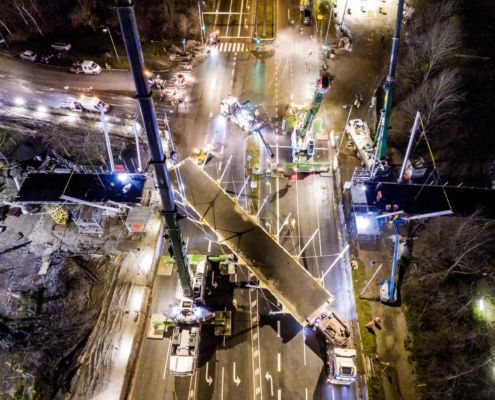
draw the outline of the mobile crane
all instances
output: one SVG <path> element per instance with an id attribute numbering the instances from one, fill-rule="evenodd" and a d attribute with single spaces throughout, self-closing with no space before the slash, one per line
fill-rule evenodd
<path id="1" fill-rule="evenodd" d="M 196 303 L 202 302 L 205 282 L 206 266 L 206 259 L 194 260 L 196 266 L 194 273 L 189 259 L 186 255 L 184 242 L 182 237 L 179 212 L 175 203 L 172 189 L 166 166 L 166 159 L 162 146 L 148 77 L 145 70 L 142 51 L 132 0 L 115 0 L 116 10 L 135 86 L 151 158 L 150 164 L 154 167 L 156 183 L 162 205 L 162 215 L 165 221 L 167 230 L 165 236 L 169 241 L 169 250 L 177 266 L 182 292 L 177 314 L 185 318 L 177 318 L 172 338 L 171 361 L 169 368 L 172 374 L 189 375 L 194 373 L 197 362 L 197 351 L 199 342 L 201 323 L 201 316 L 196 311 Z"/>
<path id="2" fill-rule="evenodd" d="M 380 301 L 387 304 L 394 304 L 397 300 L 397 287 L 396 278 L 397 266 L 399 258 L 399 225 L 407 224 L 410 220 L 422 219 L 443 216 L 452 215 L 454 211 L 450 210 L 436 212 L 406 217 L 398 217 L 401 213 L 400 211 L 395 213 L 387 214 L 378 217 L 380 218 L 387 217 L 396 217 L 392 222 L 394 230 L 394 245 L 392 263 L 391 275 L 389 280 L 384 280 L 380 281 Z"/>
<path id="3" fill-rule="evenodd" d="M 301 121 L 296 119 L 291 136 L 291 142 L 293 163 L 295 164 L 307 162 L 314 156 L 315 150 L 315 142 L 312 128 L 313 122 L 324 98 L 330 87 L 331 81 L 331 75 L 325 71 L 317 82 L 316 88 L 309 108 L 304 116 L 304 120 Z"/>

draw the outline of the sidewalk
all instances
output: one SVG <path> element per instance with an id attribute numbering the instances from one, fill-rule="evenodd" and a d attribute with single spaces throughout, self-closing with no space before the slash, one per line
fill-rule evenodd
<path id="1" fill-rule="evenodd" d="M 142 237 L 137 240 L 131 240 L 121 260 L 116 261 L 120 264 L 116 270 L 103 304 L 99 319 L 91 334 L 79 359 L 81 365 L 71 383 L 71 399 L 94 399 L 100 400 L 124 398 L 130 374 L 129 366 L 133 365 L 141 337 L 141 333 L 146 321 L 143 315 L 151 292 L 151 284 L 162 243 L 162 225 L 160 216 L 155 214 L 150 223 L 150 230 Z"/>

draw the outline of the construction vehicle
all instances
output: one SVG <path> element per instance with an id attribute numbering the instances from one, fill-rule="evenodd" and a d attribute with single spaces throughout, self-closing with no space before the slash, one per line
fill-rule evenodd
<path id="1" fill-rule="evenodd" d="M 308 162 L 314 156 L 315 150 L 315 144 L 313 128 L 313 122 L 325 95 L 328 92 L 332 78 L 327 72 L 323 72 L 317 83 L 311 104 L 305 113 L 300 113 L 297 107 L 291 108 L 289 106 L 287 111 L 293 115 L 293 124 L 294 128 L 291 135 L 292 161 L 294 164 Z M 287 116 L 284 120 L 288 119 Z"/>
<path id="2" fill-rule="evenodd" d="M 331 348 L 327 347 L 327 362 L 329 371 L 327 381 L 330 383 L 340 385 L 349 385 L 354 382 L 357 376 L 357 368 L 355 362 L 357 353 L 355 349 L 348 349 L 337 347 Z"/>
<path id="3" fill-rule="evenodd" d="M 197 165 L 201 166 L 207 163 L 213 156 L 213 155 L 209 149 L 210 148 L 203 148 L 197 149 L 199 148 L 194 148 L 192 157 L 194 161 Z"/>
<path id="4" fill-rule="evenodd" d="M 226 96 L 221 102 L 220 110 L 222 115 L 228 119 L 232 120 L 233 122 L 246 132 L 250 132 L 257 127 L 256 119 L 254 115 L 246 106 L 247 102 L 241 104 L 237 98 L 233 96 Z"/>
<path id="5" fill-rule="evenodd" d="M 355 364 L 356 350 L 345 348 L 349 345 L 350 339 L 350 332 L 345 322 L 332 312 L 323 312 L 320 316 L 313 321 L 312 328 L 322 334 L 325 340 L 327 349 L 327 360 L 329 371 L 328 382 L 335 384 L 340 384 L 347 385 L 353 383 L 357 375 L 357 368 Z"/>
<path id="6" fill-rule="evenodd" d="M 173 375 L 182 376 L 189 376 L 194 374 L 196 370 L 198 355 L 200 329 L 200 325 L 179 325 L 174 328 L 172 335 L 169 362 L 169 370 Z"/>
<path id="7" fill-rule="evenodd" d="M 336 314 L 332 312 L 328 313 L 324 311 L 319 317 L 314 320 L 313 325 L 313 329 L 319 331 L 324 335 L 325 339 L 335 345 L 340 346 L 347 346 L 349 340 L 350 334 L 348 329 L 346 325 Z"/>
<path id="8" fill-rule="evenodd" d="M 263 121 L 258 121 L 256 117 L 246 105 L 250 102 L 248 101 L 241 104 L 237 98 L 233 96 L 228 96 L 221 101 L 221 114 L 225 117 L 230 119 L 247 133 L 258 133 L 262 142 L 272 160 L 275 156 L 275 155 L 270 146 L 266 141 L 260 130 L 266 125 Z"/>
<path id="9" fill-rule="evenodd" d="M 352 139 L 355 145 L 359 157 L 362 161 L 365 167 L 369 169 L 373 166 L 374 158 L 374 149 L 373 142 L 370 131 L 366 122 L 365 122 L 360 119 L 353 119 L 346 124 L 345 131 Z"/>
<path id="10" fill-rule="evenodd" d="M 394 304 L 397 300 L 397 291 L 396 274 L 398 262 L 402 253 L 398 251 L 400 246 L 399 235 L 399 225 L 405 224 L 412 220 L 451 215 L 453 214 L 453 210 L 442 211 L 400 218 L 399 215 L 403 212 L 399 211 L 380 216 L 379 218 L 392 218 L 392 222 L 394 230 L 394 248 L 393 253 L 391 275 L 389 280 L 380 280 L 380 301 L 387 304 Z"/>

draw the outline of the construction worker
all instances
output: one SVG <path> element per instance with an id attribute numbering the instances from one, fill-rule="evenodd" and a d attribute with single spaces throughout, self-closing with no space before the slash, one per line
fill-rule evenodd
<path id="1" fill-rule="evenodd" d="M 296 227 L 296 222 L 295 218 L 291 218 L 289 224 L 289 228 L 290 232 L 291 232 L 295 231 Z"/>

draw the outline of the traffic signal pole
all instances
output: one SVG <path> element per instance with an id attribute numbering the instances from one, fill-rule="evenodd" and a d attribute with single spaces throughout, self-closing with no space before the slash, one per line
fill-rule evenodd
<path id="1" fill-rule="evenodd" d="M 146 134 L 151 158 L 150 162 L 153 166 L 162 206 L 162 215 L 166 223 L 169 240 L 178 269 L 183 295 L 191 298 L 193 294 L 191 283 L 190 267 L 185 252 L 185 248 L 178 219 L 178 211 L 174 201 L 173 194 L 166 166 L 166 160 L 161 143 L 160 137 L 152 95 L 145 72 L 143 55 L 133 7 L 131 0 L 116 0 L 116 8 L 123 38 L 136 90 L 136 97 L 139 103 L 142 118 Z"/>

